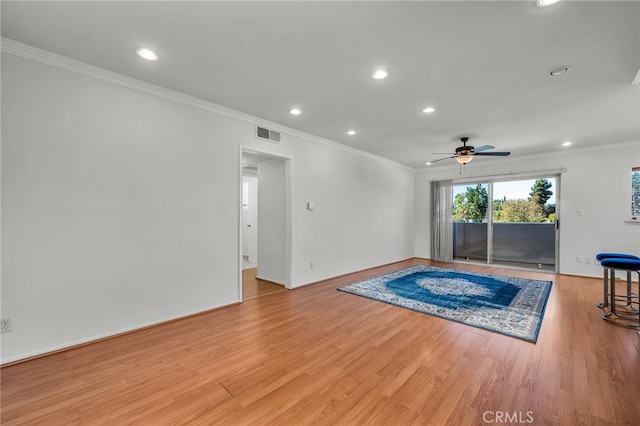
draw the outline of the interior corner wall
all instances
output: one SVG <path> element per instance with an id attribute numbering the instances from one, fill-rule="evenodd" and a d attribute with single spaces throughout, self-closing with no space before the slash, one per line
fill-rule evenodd
<path id="1" fill-rule="evenodd" d="M 14 331 L 1 334 L 1 364 L 239 302 L 240 204 L 240 147 L 291 159 L 291 287 L 297 286 L 413 256 L 414 174 L 409 168 L 315 139 L 284 133 L 281 145 L 255 139 L 255 125 L 245 119 L 163 95 L 157 95 L 89 75 L 84 68 L 75 72 L 3 52 L 1 64 L 2 116 L 1 200 L 2 240 L 1 303 L 2 317 L 13 317 Z M 307 200 L 316 200 L 315 211 L 306 210 Z"/>
<path id="2" fill-rule="evenodd" d="M 533 157 L 525 159 L 491 159 L 481 162 L 475 162 L 468 166 L 465 175 L 486 176 L 541 170 L 558 169 L 563 165 L 567 170 L 560 175 L 558 204 L 560 225 L 559 236 L 559 262 L 558 269 L 559 273 L 582 276 L 597 277 L 602 276 L 602 268 L 593 262 L 588 264 L 586 258 L 593 259 L 597 253 L 607 251 L 634 253 L 640 256 L 640 223 L 629 223 L 631 203 L 631 168 L 640 166 L 640 141 L 603 146 L 598 149 L 566 150 L 547 156 Z M 419 171 L 416 175 L 416 225 L 416 241 L 414 249 L 417 256 L 429 258 L 429 181 L 444 179 L 460 179 L 458 166 Z M 577 257 L 583 258 L 581 263 L 576 262 Z M 578 217 L 578 210 L 584 213 Z"/>

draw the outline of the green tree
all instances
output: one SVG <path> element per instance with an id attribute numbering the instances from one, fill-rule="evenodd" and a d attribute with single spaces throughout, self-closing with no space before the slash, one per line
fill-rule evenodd
<path id="1" fill-rule="evenodd" d="M 454 200 L 454 207 L 453 211 L 454 215 L 454 221 L 463 222 L 467 222 L 471 221 L 476 222 L 481 222 L 485 220 L 486 216 L 488 201 L 488 197 L 487 190 L 480 183 L 475 187 L 468 186 L 465 193 L 457 194 Z"/>
<path id="2" fill-rule="evenodd" d="M 538 203 L 544 208 L 546 203 L 553 194 L 553 191 L 549 191 L 553 184 L 546 179 L 537 179 L 534 183 L 531 189 L 531 193 L 529 194 L 532 198 L 537 196 Z"/>
<path id="3" fill-rule="evenodd" d="M 507 200 L 502 203 L 502 211 L 499 219 L 495 220 L 497 222 L 512 222 L 521 223 L 540 222 L 545 220 L 545 213 L 543 208 L 539 203 L 537 197 L 532 197 L 527 200 L 521 199 L 515 199 Z"/>
<path id="4" fill-rule="evenodd" d="M 550 216 L 550 215 L 555 213 L 556 211 L 556 205 L 554 204 L 546 204 L 544 207 L 545 213 Z"/>
<path id="5" fill-rule="evenodd" d="M 501 222 L 502 210 L 504 203 L 506 200 L 506 196 L 505 196 L 501 199 L 495 199 L 493 203 L 493 220 L 496 222 Z"/>

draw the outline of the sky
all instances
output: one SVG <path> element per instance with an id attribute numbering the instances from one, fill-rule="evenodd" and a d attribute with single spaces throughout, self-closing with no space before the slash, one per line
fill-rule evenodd
<path id="1" fill-rule="evenodd" d="M 497 199 L 502 199 L 505 195 L 507 199 L 528 199 L 533 185 L 536 179 L 527 179 L 529 180 L 524 180 L 500 182 L 494 182 L 493 187 L 494 194 L 493 195 L 494 200 Z M 547 180 L 552 183 L 552 187 L 549 189 L 554 192 L 547 202 L 547 204 L 556 204 L 556 179 L 552 177 L 546 177 Z M 454 198 L 458 194 L 466 191 L 467 186 L 476 186 L 477 183 L 454 184 L 454 190 L 453 194 Z"/>

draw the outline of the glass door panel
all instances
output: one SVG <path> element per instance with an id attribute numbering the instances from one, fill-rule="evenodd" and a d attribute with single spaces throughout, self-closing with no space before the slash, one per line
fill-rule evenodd
<path id="1" fill-rule="evenodd" d="M 517 266 L 531 267 L 548 270 L 555 271 L 556 247 L 555 204 L 556 180 L 555 176 L 543 178 L 500 182 L 492 183 L 493 200 L 492 205 L 492 263 Z"/>
<path id="2" fill-rule="evenodd" d="M 489 184 L 485 182 L 461 185 L 454 185 L 453 192 L 453 241 L 454 259 L 487 262 L 488 244 L 488 232 L 489 194 Z"/>

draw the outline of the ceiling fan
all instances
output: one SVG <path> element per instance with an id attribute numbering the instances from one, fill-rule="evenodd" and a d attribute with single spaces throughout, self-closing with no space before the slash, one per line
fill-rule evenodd
<path id="1" fill-rule="evenodd" d="M 488 145 L 484 145 L 477 148 L 465 145 L 469 139 L 468 137 L 463 137 L 460 139 L 463 145 L 455 149 L 455 153 L 432 153 L 435 154 L 446 154 L 451 156 L 432 161 L 432 163 L 448 159 L 449 158 L 453 158 L 460 164 L 467 164 L 476 156 L 509 156 L 511 152 L 483 152 L 495 148 L 494 146 Z"/>

